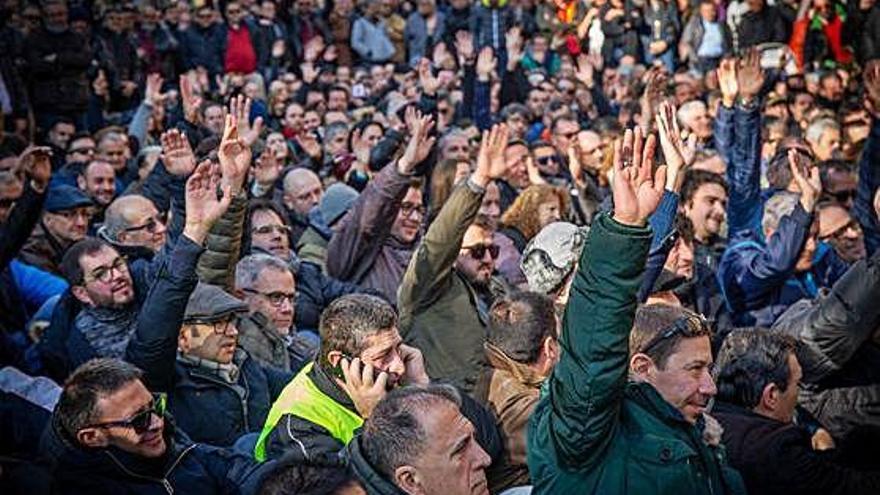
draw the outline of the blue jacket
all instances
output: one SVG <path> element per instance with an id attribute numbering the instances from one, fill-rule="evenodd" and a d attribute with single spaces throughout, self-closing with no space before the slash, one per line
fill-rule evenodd
<path id="1" fill-rule="evenodd" d="M 195 25 L 180 33 L 181 51 L 185 69 L 194 69 L 200 66 L 206 68 L 211 75 L 222 74 L 224 69 L 224 62 L 226 34 L 226 24 L 214 24 L 206 29 Z"/>
<path id="2" fill-rule="evenodd" d="M 144 380 L 150 390 L 166 392 L 169 396 L 169 409 L 182 429 L 194 440 L 224 446 L 231 445 L 243 434 L 261 430 L 272 404 L 293 375 L 259 365 L 242 351 L 237 352 L 234 362 L 239 367 L 240 373 L 236 384 L 230 384 L 199 368 L 185 364 L 177 359 L 178 337 L 189 298 L 197 283 L 196 265 L 203 248 L 182 235 L 169 260 L 160 270 L 141 311 L 136 331 L 126 350 L 126 359 L 145 371 Z"/>
<path id="3" fill-rule="evenodd" d="M 728 108 L 721 105 L 716 122 L 715 138 L 720 154 L 728 161 L 727 178 L 730 190 L 727 211 L 728 228 L 730 235 L 728 247 L 720 261 L 717 274 L 720 287 L 735 326 L 770 326 L 792 304 L 800 299 L 816 297 L 819 288 L 831 286 L 849 267 L 831 250 L 821 247 L 817 250 L 811 270 L 801 273 L 795 272 L 795 267 L 808 235 L 814 217 L 798 204 L 791 214 L 782 218 L 776 231 L 769 239 L 764 239 L 762 228 L 763 204 L 760 186 L 760 111 L 759 106 Z"/>

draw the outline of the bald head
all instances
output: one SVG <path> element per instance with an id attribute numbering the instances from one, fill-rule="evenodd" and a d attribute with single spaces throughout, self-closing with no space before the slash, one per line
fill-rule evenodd
<path id="1" fill-rule="evenodd" d="M 165 241 L 166 228 L 154 204 L 144 196 L 136 195 L 127 195 L 114 200 L 107 208 L 102 232 L 109 240 L 122 246 L 143 247 L 156 251 L 161 248 Z"/>
<path id="2" fill-rule="evenodd" d="M 308 215 L 309 211 L 320 202 L 323 195 L 323 190 L 321 182 L 318 176 L 310 170 L 303 168 L 298 168 L 290 171 L 285 177 L 284 182 L 284 190 L 283 199 L 285 207 L 303 216 Z"/>

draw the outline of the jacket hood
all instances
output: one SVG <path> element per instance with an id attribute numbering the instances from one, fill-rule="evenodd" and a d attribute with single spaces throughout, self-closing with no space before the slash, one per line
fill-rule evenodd
<path id="1" fill-rule="evenodd" d="M 527 365 L 518 362 L 508 356 L 499 348 L 488 342 L 484 344 L 484 350 L 488 361 L 492 368 L 505 371 L 511 374 L 516 380 L 524 385 L 537 388 L 545 381 L 546 377 L 542 376 Z"/>
<path id="2" fill-rule="evenodd" d="M 361 440 L 360 434 L 348 444 L 344 452 L 349 461 L 351 467 L 355 474 L 361 482 L 368 495 L 402 495 L 405 493 L 395 485 L 385 479 L 370 463 L 363 455 L 360 444 Z"/>

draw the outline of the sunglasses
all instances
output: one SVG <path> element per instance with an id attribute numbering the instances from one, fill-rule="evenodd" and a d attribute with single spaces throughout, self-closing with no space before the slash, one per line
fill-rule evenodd
<path id="1" fill-rule="evenodd" d="M 160 224 L 165 222 L 158 215 L 151 218 L 144 224 L 136 227 L 132 227 L 124 229 L 125 232 L 134 232 L 142 230 L 145 230 L 150 233 L 155 233 L 158 229 Z"/>
<path id="2" fill-rule="evenodd" d="M 559 163 L 559 158 L 554 155 L 549 155 L 544 157 L 540 157 L 536 159 L 536 162 L 542 165 L 547 165 L 551 163 Z"/>
<path id="3" fill-rule="evenodd" d="M 462 249 L 468 251 L 473 259 L 478 260 L 484 259 L 487 250 L 493 260 L 498 258 L 500 251 L 499 245 L 493 244 L 477 244 L 472 246 L 462 247 Z"/>
<path id="4" fill-rule="evenodd" d="M 657 346 L 662 342 L 675 336 L 680 335 L 687 338 L 700 336 L 709 334 L 708 323 L 701 316 L 696 315 L 692 316 L 685 316 L 680 318 L 667 328 L 655 336 L 647 345 L 643 346 L 639 352 L 645 354 Z"/>
<path id="5" fill-rule="evenodd" d="M 152 416 L 155 415 L 160 418 L 164 418 L 167 408 L 167 395 L 163 393 L 155 393 L 151 402 L 146 409 L 138 413 L 127 420 L 113 421 L 94 424 L 89 427 L 95 428 L 111 428 L 115 427 L 122 428 L 129 428 L 133 430 L 138 434 L 146 433 L 149 430 L 152 423 Z"/>

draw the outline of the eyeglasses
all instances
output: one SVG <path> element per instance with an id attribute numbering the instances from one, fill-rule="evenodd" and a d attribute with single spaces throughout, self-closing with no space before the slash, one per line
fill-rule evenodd
<path id="1" fill-rule="evenodd" d="M 152 217 L 144 224 L 140 226 L 134 227 L 130 227 L 123 230 L 126 232 L 134 232 L 142 230 L 145 230 L 150 233 L 154 233 L 158 230 L 160 225 L 164 223 L 162 218 L 158 215 Z"/>
<path id="2" fill-rule="evenodd" d="M 698 315 L 682 316 L 666 329 L 659 333 L 646 345 L 641 348 L 640 353 L 646 354 L 662 342 L 678 335 L 689 338 L 710 334 L 708 324 L 705 319 Z"/>
<path id="3" fill-rule="evenodd" d="M 400 211 L 403 215 L 406 218 L 410 217 L 413 212 L 417 212 L 420 216 L 424 216 L 426 210 L 424 206 L 416 203 L 405 202 L 400 204 Z"/>
<path id="4" fill-rule="evenodd" d="M 542 165 L 547 165 L 551 163 L 559 163 L 560 161 L 558 157 L 554 155 L 549 155 L 542 157 L 536 158 L 537 163 L 541 164 Z"/>
<path id="5" fill-rule="evenodd" d="M 468 251 L 473 259 L 478 260 L 482 260 L 485 256 L 487 250 L 493 260 L 498 258 L 500 251 L 500 247 L 495 244 L 477 244 L 472 246 L 462 247 L 462 250 Z"/>
<path id="6" fill-rule="evenodd" d="M 290 231 L 290 228 L 284 225 L 276 225 L 271 224 L 267 225 L 264 225 L 254 229 L 252 229 L 252 233 L 256 234 L 265 235 L 269 235 L 277 232 L 278 233 L 284 235 L 289 235 Z"/>
<path id="7" fill-rule="evenodd" d="M 160 418 L 164 418 L 167 407 L 167 395 L 163 393 L 155 393 L 148 407 L 127 420 L 113 421 L 94 424 L 89 426 L 93 428 L 111 428 L 115 427 L 122 428 L 132 428 L 136 434 L 142 434 L 149 431 L 152 421 L 152 416 L 155 415 Z"/>
<path id="8" fill-rule="evenodd" d="M 84 218 L 87 220 L 91 219 L 92 213 L 90 209 L 77 209 L 73 210 L 66 210 L 55 212 L 58 215 L 68 220 L 74 219 L 78 217 Z"/>
<path id="9" fill-rule="evenodd" d="M 288 293 L 278 291 L 274 292 L 262 292 L 252 289 L 247 288 L 241 289 L 245 292 L 262 296 L 269 300 L 271 305 L 277 307 L 281 307 L 285 301 L 289 302 L 292 307 L 295 303 L 295 300 L 297 295 L 296 292 Z"/>
<path id="10" fill-rule="evenodd" d="M 850 231 L 854 231 L 858 235 L 860 235 L 862 231 L 861 226 L 855 220 L 851 220 L 851 221 L 842 227 L 832 232 L 828 235 L 820 237 L 819 240 L 824 241 L 833 240 L 840 240 L 846 237 Z"/>
<path id="11" fill-rule="evenodd" d="M 186 322 L 187 324 L 194 325 L 210 326 L 215 334 L 220 335 L 231 335 L 237 331 L 237 325 L 238 318 L 235 314 L 230 317 L 220 320 L 211 321 L 199 320 L 191 320 Z"/>
<path id="12" fill-rule="evenodd" d="M 69 150 L 67 154 L 76 154 L 76 153 L 89 155 L 93 155 L 96 151 L 94 147 L 81 147 L 83 148 L 78 148 Z"/>
<path id="13" fill-rule="evenodd" d="M 92 270 L 88 277 L 83 277 L 86 283 L 94 281 L 105 283 L 111 282 L 114 271 L 120 274 L 127 273 L 128 269 L 127 260 L 126 256 L 119 256 L 114 260 L 110 266 L 102 266 Z"/>

